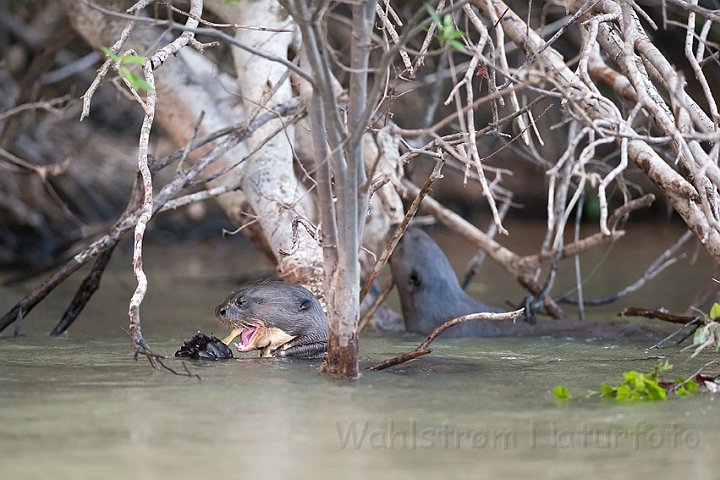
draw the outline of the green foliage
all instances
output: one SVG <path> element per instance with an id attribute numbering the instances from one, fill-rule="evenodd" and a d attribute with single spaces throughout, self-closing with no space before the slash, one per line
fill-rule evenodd
<path id="1" fill-rule="evenodd" d="M 603 398 L 614 398 L 619 401 L 665 400 L 666 396 L 666 388 L 659 383 L 659 374 L 671 369 L 672 365 L 666 360 L 664 363 L 659 363 L 655 365 L 652 372 L 646 374 L 635 371 L 629 371 L 624 373 L 624 382 L 614 387 L 608 385 L 603 383 L 599 392 L 593 391 L 589 392 L 589 396 L 598 395 Z"/>
<path id="2" fill-rule="evenodd" d="M 108 48 L 103 46 L 101 48 L 106 55 L 115 63 L 118 65 L 120 74 L 130 85 L 134 90 L 139 91 L 154 92 L 153 86 L 130 70 L 125 64 L 131 64 L 144 65 L 146 61 L 144 57 L 133 55 L 118 55 Z"/>
<path id="3" fill-rule="evenodd" d="M 567 388 L 563 386 L 556 386 L 553 390 L 553 392 L 555 399 L 560 400 L 570 400 L 572 397 Z"/>
<path id="4" fill-rule="evenodd" d="M 660 374 L 673 368 L 671 364 L 666 360 L 655 365 L 652 371 L 648 373 L 633 371 L 624 372 L 624 381 L 615 387 L 602 383 L 599 391 L 588 391 L 588 397 L 597 396 L 604 398 L 613 398 L 619 401 L 629 401 L 662 400 L 666 399 L 668 391 L 674 392 L 680 397 L 686 397 L 698 391 L 698 384 L 695 378 L 678 377 L 673 381 L 659 381 Z M 713 347 L 715 352 L 720 351 L 720 303 L 714 303 L 709 312 L 704 319 L 705 324 L 695 331 L 692 345 L 686 349 L 695 348 L 692 358 L 706 348 Z M 553 392 L 556 401 L 567 401 L 572 398 L 568 390 L 562 386 L 556 386 Z M 714 376 L 709 379 L 715 380 Z M 703 377 L 698 377 L 701 381 Z"/>
<path id="5" fill-rule="evenodd" d="M 697 391 L 697 383 L 694 379 L 690 379 L 685 385 L 678 387 L 676 391 L 677 395 L 683 397 L 687 396 Z M 678 377 L 675 381 L 675 385 L 681 385 L 688 380 L 684 377 Z"/>
<path id="6" fill-rule="evenodd" d="M 715 320 L 719 318 L 720 316 L 720 304 L 716 303 L 714 303 L 710 311 L 709 316 L 711 320 Z"/>
<path id="7" fill-rule="evenodd" d="M 705 324 L 694 332 L 693 340 L 693 344 L 686 349 L 696 348 L 690 358 L 694 357 L 707 348 L 713 348 L 716 353 L 720 350 L 720 304 L 714 302 L 709 314 L 705 318 Z"/>
<path id="8" fill-rule="evenodd" d="M 628 371 L 623 374 L 625 381 L 616 387 L 612 387 L 604 383 L 601 386 L 600 396 L 607 398 L 614 398 L 619 401 L 658 400 L 662 400 L 666 398 L 666 391 L 663 387 L 659 385 L 655 373 L 645 374 L 635 371 Z"/>
<path id="9" fill-rule="evenodd" d="M 613 398 L 618 401 L 629 402 L 662 400 L 666 399 L 668 391 L 674 391 L 679 397 L 685 397 L 697 391 L 697 382 L 693 379 L 688 380 L 683 377 L 678 377 L 675 381 L 663 382 L 659 380 L 660 374 L 672 369 L 672 365 L 667 361 L 656 364 L 650 373 L 643 373 L 635 371 L 628 371 L 623 373 L 624 381 L 615 387 L 602 383 L 599 391 L 588 391 L 588 397 Z M 556 401 L 570 400 L 572 397 L 566 387 L 559 386 L 552 390 Z"/>
<path id="10" fill-rule="evenodd" d="M 442 47 L 447 44 L 462 52 L 467 52 L 467 49 L 464 44 L 456 39 L 464 37 L 464 33 L 461 31 L 456 29 L 453 23 L 453 19 L 451 14 L 446 14 L 442 20 L 428 3 L 423 4 L 436 25 L 438 33 L 435 35 Z"/>

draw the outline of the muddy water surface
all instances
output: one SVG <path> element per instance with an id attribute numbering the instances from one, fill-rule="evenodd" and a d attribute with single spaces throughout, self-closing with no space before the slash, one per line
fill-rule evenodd
<path id="1" fill-rule="evenodd" d="M 134 285 L 127 255 L 119 251 L 97 295 L 67 336 L 47 338 L 79 280 L 62 287 L 25 319 L 19 340 L 7 329 L 0 337 L 0 477 L 18 479 L 148 478 L 152 479 L 243 478 L 486 478 L 641 478 L 682 476 L 701 479 L 716 478 L 720 463 L 720 400 L 710 395 L 637 405 L 585 400 L 559 406 L 553 403 L 551 388 L 562 383 L 579 397 L 602 382 L 618 383 L 624 370 L 650 370 L 655 361 L 646 344 L 620 339 L 612 342 L 578 341 L 569 338 L 467 339 L 436 341 L 433 354 L 384 372 L 365 371 L 359 380 L 348 382 L 329 379 L 315 370 L 316 362 L 244 359 L 218 363 L 185 362 L 197 379 L 153 372 L 143 360 L 133 364 L 125 334 L 127 303 Z M 212 310 L 236 284 L 223 277 L 241 271 L 271 270 L 257 254 L 244 255 L 233 247 L 218 244 L 208 247 L 161 247 L 145 260 L 151 287 L 141 311 L 145 335 L 155 352 L 169 354 L 197 330 L 226 334 L 212 319 Z M 634 281 L 653 258 L 680 235 L 670 228 L 612 248 L 620 258 L 598 269 L 587 288 L 601 297 Z M 667 306 L 675 311 L 686 308 L 712 267 L 703 256 L 694 265 L 684 262 L 623 303 L 591 315 L 604 319 L 624 305 Z M 421 339 L 413 335 L 370 332 L 361 337 L 362 363 L 366 365 L 414 348 Z M 503 298 L 519 299 L 522 293 L 495 266 L 488 264 L 472 293 L 499 305 Z M 472 254 L 471 247 L 447 236 L 438 236 L 459 270 Z M 0 289 L 0 307 L 5 311 L 35 284 Z M 183 362 L 170 358 L 167 365 L 181 372 Z M 602 256 L 600 251 L 587 264 L 588 273 Z M 561 278 L 561 288 L 569 288 L 573 281 Z"/>

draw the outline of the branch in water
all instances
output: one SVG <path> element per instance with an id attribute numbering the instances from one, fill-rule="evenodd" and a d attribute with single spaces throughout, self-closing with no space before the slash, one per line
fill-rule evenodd
<path id="1" fill-rule="evenodd" d="M 484 312 L 465 315 L 451 320 L 438 327 L 415 349 L 411 351 L 384 361 L 370 367 L 371 370 L 382 370 L 408 361 L 417 357 L 431 353 L 432 349 L 429 348 L 429 344 L 446 330 L 456 325 L 472 320 L 513 320 L 524 314 L 524 309 L 519 309 L 514 311 L 503 313 Z"/>

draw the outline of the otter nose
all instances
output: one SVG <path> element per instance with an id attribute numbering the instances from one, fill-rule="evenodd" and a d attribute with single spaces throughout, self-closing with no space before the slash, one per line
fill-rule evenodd
<path id="1" fill-rule="evenodd" d="M 225 306 L 223 305 L 219 305 L 221 306 L 216 307 L 215 312 L 216 316 L 223 317 L 225 317 L 227 314 L 227 310 Z"/>

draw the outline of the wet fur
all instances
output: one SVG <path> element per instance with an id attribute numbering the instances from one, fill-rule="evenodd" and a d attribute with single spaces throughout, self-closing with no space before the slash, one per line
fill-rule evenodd
<path id="1" fill-rule="evenodd" d="M 231 294 L 215 311 L 217 319 L 222 323 L 234 328 L 248 325 L 254 322 L 260 323 L 267 329 L 280 329 L 293 339 L 270 352 L 271 356 L 281 357 L 290 356 L 310 358 L 321 357 L 327 347 L 328 333 L 327 318 L 316 297 L 303 286 L 290 283 L 272 281 L 247 286 Z"/>
<path id="2" fill-rule="evenodd" d="M 424 231 L 410 227 L 405 233 L 390 258 L 392 275 L 399 292 L 406 329 L 411 332 L 429 335 L 435 328 L 454 318 L 476 312 L 503 312 L 500 308 L 493 307 L 467 295 L 458 284 L 457 277 L 445 255 L 435 242 Z M 582 321 L 566 319 L 558 320 L 542 320 L 536 325 L 530 325 L 518 318 L 515 323 L 511 321 L 477 320 L 469 321 L 453 327 L 443 333 L 443 337 L 484 336 L 568 336 L 585 338 L 634 339 L 650 339 L 658 337 L 658 333 L 644 326 L 627 322 L 612 322 Z"/>
<path id="3" fill-rule="evenodd" d="M 486 304 L 466 294 L 459 285 L 457 278 L 447 258 L 435 242 L 422 230 L 409 228 L 401 239 L 390 258 L 391 272 L 399 292 L 406 329 L 411 332 L 429 335 L 433 330 L 447 321 L 466 314 L 481 312 L 503 312 L 503 310 Z M 454 327 L 442 335 L 448 337 L 502 335 L 508 329 L 497 321 L 479 320 L 464 323 Z"/>

